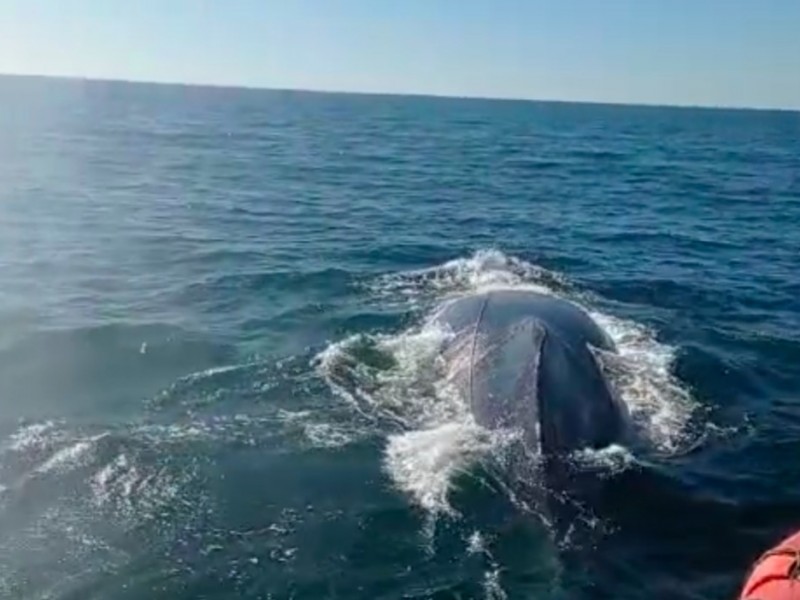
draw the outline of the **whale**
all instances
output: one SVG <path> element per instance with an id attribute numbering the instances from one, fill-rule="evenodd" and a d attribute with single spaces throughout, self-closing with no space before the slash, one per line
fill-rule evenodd
<path id="1" fill-rule="evenodd" d="M 635 445 L 631 432 L 629 411 L 606 374 L 618 354 L 613 341 L 582 307 L 562 297 L 520 288 L 487 291 L 456 297 L 439 306 L 430 318 L 448 334 L 441 350 L 448 380 L 465 400 L 476 424 L 485 430 L 511 434 L 492 478 L 510 493 L 489 501 L 502 503 L 507 496 L 522 513 L 487 509 L 490 516 L 505 515 L 512 520 L 531 512 L 542 518 L 560 551 L 580 552 L 580 548 L 592 548 L 599 532 L 592 506 L 605 496 L 607 487 L 615 483 L 600 463 L 582 460 L 587 452 Z"/>
<path id="2" fill-rule="evenodd" d="M 445 354 L 456 366 L 453 378 L 466 399 L 477 424 L 489 430 L 506 429 L 519 431 L 526 452 L 552 460 L 562 459 L 577 450 L 603 448 L 623 441 L 627 435 L 629 416 L 625 406 L 604 374 L 602 356 L 616 353 L 614 342 L 583 308 L 568 300 L 549 294 L 523 289 L 509 289 L 482 292 L 456 298 L 444 304 L 433 319 L 453 332 Z"/>

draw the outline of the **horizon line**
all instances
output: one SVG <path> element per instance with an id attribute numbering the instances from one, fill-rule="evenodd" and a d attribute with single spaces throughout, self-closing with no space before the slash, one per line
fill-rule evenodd
<path id="1" fill-rule="evenodd" d="M 423 98 L 447 100 L 474 100 L 504 102 L 568 104 L 578 104 L 607 106 L 696 110 L 720 110 L 743 111 L 800 113 L 800 105 L 796 107 L 780 106 L 753 106 L 717 104 L 719 105 L 703 104 L 618 101 L 500 96 L 491 96 L 476 94 L 455 94 L 411 91 L 401 92 L 336 89 L 277 87 L 255 84 L 232 84 L 208 82 L 188 82 L 160 80 L 132 79 L 117 77 L 106 77 L 58 74 L 0 72 L 0 77 L 16 78 L 65 80 L 74 82 L 128 84 L 173 87 L 206 88 L 230 90 L 280 92 L 317 94 Z"/>

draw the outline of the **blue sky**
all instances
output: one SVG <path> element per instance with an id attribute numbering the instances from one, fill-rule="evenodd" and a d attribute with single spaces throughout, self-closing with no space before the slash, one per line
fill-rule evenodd
<path id="1" fill-rule="evenodd" d="M 0 0 L 0 72 L 64 75 L 141 80 L 290 88 L 645 103 L 780 107 L 800 108 L 800 0 Z"/>

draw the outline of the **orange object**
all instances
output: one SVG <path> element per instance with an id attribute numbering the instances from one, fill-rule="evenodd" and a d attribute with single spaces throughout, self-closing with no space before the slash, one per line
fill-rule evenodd
<path id="1" fill-rule="evenodd" d="M 800 600 L 800 531 L 798 531 L 762 555 L 752 568 L 740 596 L 740 600 Z"/>

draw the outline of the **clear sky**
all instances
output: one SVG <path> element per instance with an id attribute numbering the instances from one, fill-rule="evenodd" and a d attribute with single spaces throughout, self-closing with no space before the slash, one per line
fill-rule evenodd
<path id="1" fill-rule="evenodd" d="M 312 89 L 647 103 L 749 106 L 800 108 L 800 0 L 0 0 L 0 72 L 64 75 L 141 80 Z"/>

